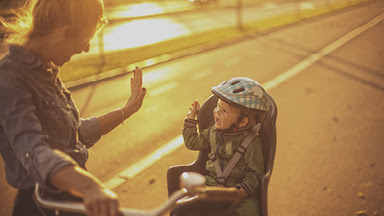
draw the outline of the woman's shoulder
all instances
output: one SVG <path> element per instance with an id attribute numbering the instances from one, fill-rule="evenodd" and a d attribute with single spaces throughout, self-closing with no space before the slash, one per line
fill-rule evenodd
<path id="1" fill-rule="evenodd" d="M 0 61 L 0 83 L 5 83 L 9 84 L 15 82 L 17 82 L 21 77 L 20 72 L 26 70 L 18 64 L 12 59 L 7 56 L 4 56 Z"/>
<path id="2" fill-rule="evenodd" d="M 9 47 L 9 52 L 5 55 L 3 57 L 0 61 L 0 77 L 3 82 L 8 82 L 11 80 L 16 81 L 20 81 L 22 80 L 31 73 L 32 69 L 31 65 L 37 61 L 37 57 L 28 52 L 24 47 L 12 43 Z"/>
<path id="3" fill-rule="evenodd" d="M 9 78 L 17 76 L 17 72 L 20 70 L 20 66 L 14 61 L 9 57 L 9 54 L 6 54 L 0 61 L 0 81 L 6 82 Z"/>

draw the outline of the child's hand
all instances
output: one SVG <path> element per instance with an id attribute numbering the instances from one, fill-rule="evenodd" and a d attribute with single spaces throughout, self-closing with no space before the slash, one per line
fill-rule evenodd
<path id="1" fill-rule="evenodd" d="M 239 192 L 237 196 L 233 202 L 231 208 L 234 208 L 238 204 L 244 199 L 247 197 L 247 193 L 244 189 L 240 188 L 239 190 L 238 188 Z"/>
<path id="2" fill-rule="evenodd" d="M 188 118 L 195 119 L 195 118 L 200 107 L 199 103 L 197 101 L 193 101 L 192 106 L 192 108 L 189 108 L 189 111 L 187 115 Z"/>

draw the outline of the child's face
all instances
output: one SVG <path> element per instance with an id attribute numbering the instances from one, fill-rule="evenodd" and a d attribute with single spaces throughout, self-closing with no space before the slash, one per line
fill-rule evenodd
<path id="1" fill-rule="evenodd" d="M 218 129 L 223 130 L 228 129 L 230 128 L 232 124 L 236 123 L 241 113 L 239 108 L 232 106 L 225 102 L 219 99 L 217 106 L 214 110 L 213 112 L 215 121 L 215 127 Z"/>

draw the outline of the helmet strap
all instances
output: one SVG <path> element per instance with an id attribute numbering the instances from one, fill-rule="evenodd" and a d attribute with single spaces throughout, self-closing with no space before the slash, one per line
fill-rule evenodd
<path id="1" fill-rule="evenodd" d="M 239 124 L 239 122 L 237 122 L 233 125 L 235 125 L 233 131 L 234 132 L 236 132 L 238 128 Z"/>
<path id="2" fill-rule="evenodd" d="M 232 124 L 231 128 L 233 128 L 233 132 L 236 132 L 238 129 L 240 121 L 246 116 L 242 113 L 244 112 L 241 112 L 239 117 L 236 123 Z"/>

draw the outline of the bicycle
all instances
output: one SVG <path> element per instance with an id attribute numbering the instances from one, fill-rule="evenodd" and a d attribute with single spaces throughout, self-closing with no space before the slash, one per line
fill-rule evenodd
<path id="1" fill-rule="evenodd" d="M 206 200 L 220 202 L 237 203 L 240 195 L 239 190 L 235 188 L 215 187 L 205 185 L 205 178 L 203 175 L 193 172 L 185 172 L 180 175 L 181 188 L 173 193 L 165 203 L 157 208 L 150 210 L 140 210 L 129 208 L 120 208 L 121 216 L 159 216 L 164 214 L 178 206 L 181 206 L 199 200 Z M 70 201 L 59 201 L 46 198 L 42 196 L 42 191 L 38 184 L 36 184 L 35 191 L 35 199 L 39 206 L 48 209 L 59 211 L 83 214 L 86 215 L 86 209 L 83 203 Z"/>

